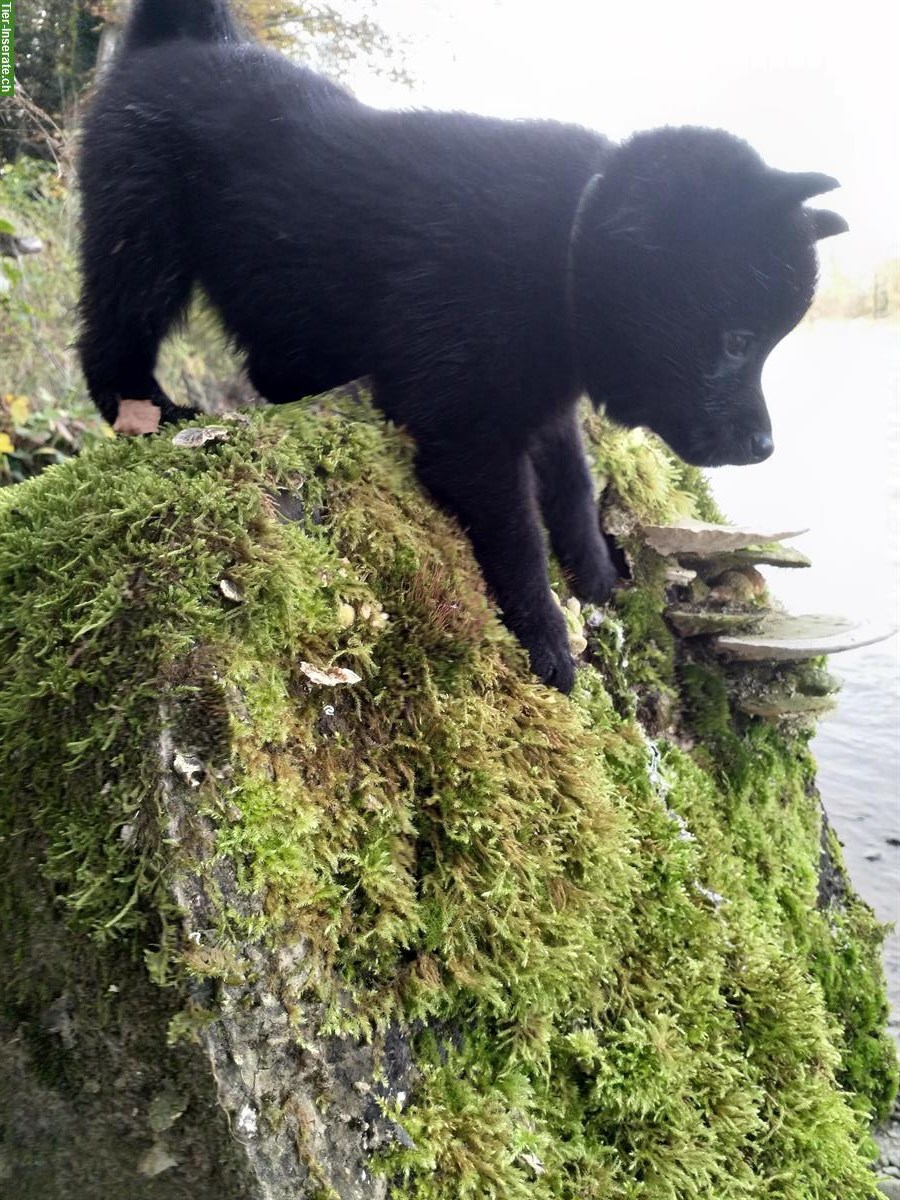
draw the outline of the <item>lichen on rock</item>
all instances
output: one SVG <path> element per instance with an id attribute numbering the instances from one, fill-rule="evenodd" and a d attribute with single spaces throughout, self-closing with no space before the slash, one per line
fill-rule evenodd
<path id="1" fill-rule="evenodd" d="M 640 540 L 639 527 L 683 516 L 718 519 L 699 477 L 649 439 L 589 420 L 593 454 L 606 484 L 601 512 L 622 546 L 632 579 L 606 610 L 585 610 L 585 663 L 571 699 L 537 685 L 490 604 L 465 539 L 416 486 L 404 435 L 384 424 L 358 390 L 229 424 L 227 439 L 188 448 L 161 437 L 109 444 L 0 495 L 0 879 L 4 1082 L 0 1087 L 0 1175 L 6 1196 L 93 1200 L 94 1196 L 442 1200 L 808 1199 L 874 1197 L 870 1119 L 887 1111 L 896 1087 L 875 921 L 845 880 L 835 839 L 824 832 L 806 733 L 782 728 L 733 705 L 716 656 L 669 626 L 666 563 Z"/>

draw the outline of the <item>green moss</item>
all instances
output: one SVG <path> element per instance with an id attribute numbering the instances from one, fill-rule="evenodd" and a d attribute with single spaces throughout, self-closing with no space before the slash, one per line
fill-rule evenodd
<path id="1" fill-rule="evenodd" d="M 886 1031 L 887 1003 L 881 985 L 880 952 L 884 929 L 875 921 L 872 911 L 851 892 L 848 885 L 841 903 L 830 903 L 813 926 L 809 937 L 809 951 L 815 976 L 821 985 L 826 1005 L 841 1027 L 843 1051 L 839 1079 L 853 1100 L 870 1108 L 878 1119 L 887 1118 L 896 1095 L 900 1075 L 890 1036 Z M 825 834 L 826 853 L 843 873 L 843 860 L 840 844 L 830 829 Z"/>
<path id="2" fill-rule="evenodd" d="M 658 438 L 643 430 L 624 431 L 591 412 L 585 414 L 585 429 L 589 451 L 603 482 L 611 488 L 630 513 L 641 523 L 670 522 L 677 516 L 699 516 L 713 520 L 714 505 L 700 473 L 675 459 Z"/>
<path id="3" fill-rule="evenodd" d="M 408 443 L 353 397 L 256 415 L 222 444 L 181 451 L 166 437 L 109 445 L 0 495 L 0 872 L 4 927 L 17 928 L 35 860 L 73 930 L 103 954 L 147 956 L 152 978 L 179 995 L 186 979 L 216 980 L 239 970 L 246 940 L 307 941 L 311 965 L 305 996 L 321 1002 L 322 1028 L 371 1035 L 390 1020 L 408 1024 L 422 1081 L 399 1119 L 413 1142 L 380 1162 L 398 1197 L 591 1200 L 873 1197 L 866 1120 L 893 1088 L 875 924 L 855 899 L 835 915 L 816 908 L 820 821 L 805 745 L 758 720 L 735 723 L 715 664 L 684 664 L 663 618 L 663 580 L 649 561 L 595 633 L 595 669 L 580 670 L 574 696 L 565 699 L 530 680 L 522 652 L 494 614 L 465 541 L 413 484 Z M 615 493 L 642 521 L 711 508 L 693 480 L 655 444 L 592 422 L 592 433 Z M 227 866 L 247 904 L 219 904 L 203 954 L 178 942 L 168 880 L 182 864 L 202 873 L 214 898 L 218 871 Z M 156 786 L 161 737 L 204 762 L 196 800 L 206 834 L 173 843 Z M 40 980 L 21 938 L 17 968 L 3 982 L 4 1003 L 18 1013 L 39 1004 Z M 667 719 L 651 725 L 696 738 L 694 752 L 649 742 L 640 724 L 650 693 L 667 697 Z M 310 682 L 301 664 L 350 667 L 360 683 L 326 690 Z M 196 1007 L 173 1032 L 195 1029 Z"/>
<path id="4" fill-rule="evenodd" d="M 737 784 L 746 779 L 752 766 L 750 757 L 732 713 L 725 679 L 721 670 L 706 662 L 688 661 L 682 664 L 679 674 L 685 718 L 699 739 L 698 757 L 725 780 Z"/>

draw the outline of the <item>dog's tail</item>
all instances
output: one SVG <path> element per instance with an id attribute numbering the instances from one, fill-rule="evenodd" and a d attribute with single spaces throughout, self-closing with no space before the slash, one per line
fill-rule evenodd
<path id="1" fill-rule="evenodd" d="M 126 54 L 175 39 L 184 37 L 205 42 L 238 42 L 246 39 L 232 15 L 227 0 L 134 0 L 125 31 L 121 53 Z"/>

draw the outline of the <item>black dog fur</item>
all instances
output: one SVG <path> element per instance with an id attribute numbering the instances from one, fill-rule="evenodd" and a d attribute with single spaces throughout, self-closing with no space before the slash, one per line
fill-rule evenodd
<path id="1" fill-rule="evenodd" d="M 422 482 L 465 528 L 507 623 L 528 649 L 535 674 L 566 692 L 574 680 L 564 621 L 549 588 L 538 509 L 578 596 L 599 603 L 607 599 L 617 576 L 601 531 L 574 410 L 583 392 L 619 423 L 648 426 L 689 462 L 704 465 L 760 461 L 773 449 L 759 374 L 768 351 L 799 321 L 811 302 L 816 276 L 814 241 L 847 228 L 835 214 L 802 208 L 802 200 L 837 186 L 830 177 L 773 171 L 744 143 L 722 131 L 672 127 L 637 135 L 619 147 L 583 128 L 547 122 L 495 120 L 461 113 L 375 111 L 336 85 L 242 39 L 223 0 L 137 0 L 122 53 L 100 88 L 84 129 L 80 171 L 84 213 L 81 359 L 91 394 L 107 420 L 115 422 L 120 399 L 152 399 L 167 421 L 187 414 L 162 394 L 153 376 L 160 341 L 184 311 L 195 284 L 204 290 L 246 356 L 251 382 L 269 402 L 287 402 L 367 374 L 380 408 L 414 434 Z"/>

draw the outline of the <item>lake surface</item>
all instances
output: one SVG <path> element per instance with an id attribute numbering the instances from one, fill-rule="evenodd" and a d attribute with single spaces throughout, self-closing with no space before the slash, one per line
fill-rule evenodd
<path id="1" fill-rule="evenodd" d="M 765 570 L 773 593 L 794 613 L 817 612 L 872 619 L 887 626 L 900 626 L 900 324 L 893 321 L 812 322 L 795 331 L 772 353 L 763 380 L 774 428 L 776 451 L 772 459 L 756 467 L 726 468 L 710 473 L 714 494 L 730 520 L 777 529 L 810 529 L 790 543 L 813 559 L 807 570 Z M 845 681 L 836 712 L 821 722 L 813 746 L 819 765 L 819 785 L 827 813 L 845 846 L 845 856 L 855 886 L 883 921 L 898 923 L 884 951 L 896 1038 L 900 1039 L 900 636 L 886 642 L 833 656 L 829 668 Z"/>

